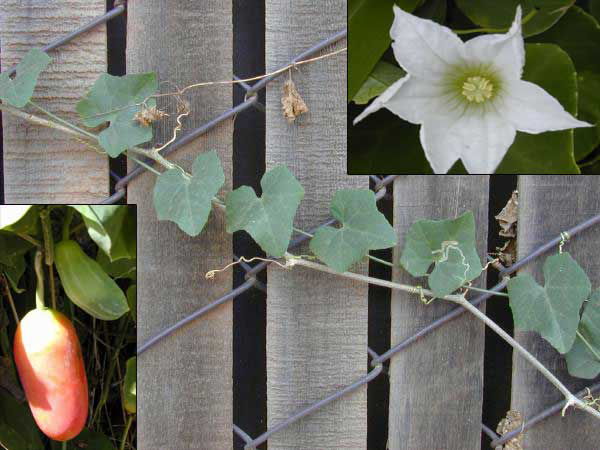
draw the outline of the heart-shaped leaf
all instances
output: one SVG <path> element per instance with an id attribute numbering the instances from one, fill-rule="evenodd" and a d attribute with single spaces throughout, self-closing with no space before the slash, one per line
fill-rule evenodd
<path id="1" fill-rule="evenodd" d="M 573 346 L 565 356 L 568 367 L 569 373 L 573 376 L 581 378 L 592 379 L 600 374 L 600 290 L 596 290 L 592 295 L 586 305 L 580 322 L 578 328 L 579 333 L 584 337 L 576 336 Z"/>
<path id="2" fill-rule="evenodd" d="M 0 263 L 0 272 L 5 274 L 12 287 L 15 292 L 20 293 L 24 292 L 24 289 L 18 287 L 18 284 L 21 278 L 25 271 L 26 267 L 24 255 L 21 254 L 12 256 L 12 264 L 6 265 Z"/>
<path id="3" fill-rule="evenodd" d="M 31 49 L 16 66 L 16 74 L 14 79 L 10 77 L 8 69 L 0 74 L 0 100 L 19 108 L 23 107 L 28 103 L 32 96 L 40 73 L 47 67 L 51 59 L 46 53 L 39 49 Z"/>
<path id="4" fill-rule="evenodd" d="M 27 251 L 33 247 L 32 243 L 19 237 L 13 233 L 2 231 L 0 231 L 0 250 L 0 264 L 10 267 L 15 267 L 16 263 L 15 257 L 24 255 Z"/>
<path id="5" fill-rule="evenodd" d="M 154 187 L 154 205 L 159 220 L 169 220 L 175 222 L 182 231 L 192 236 L 198 235 L 202 230 L 208 219 L 211 210 L 213 198 L 224 184 L 225 179 L 223 170 L 216 152 L 210 151 L 199 155 L 195 160 L 192 167 L 192 177 L 187 176 L 180 168 L 172 168 L 162 173 L 158 178 Z"/>
<path id="6" fill-rule="evenodd" d="M 340 272 L 348 270 L 352 264 L 359 261 L 366 256 L 369 250 L 384 249 L 396 245 L 396 234 L 384 215 L 377 210 L 376 201 L 374 193 L 367 189 L 343 189 L 336 192 L 332 200 L 330 208 L 333 217 L 342 224 L 341 228 L 335 228 L 328 226 L 319 228 L 310 242 L 310 249 L 318 258 L 330 267 Z"/>
<path id="7" fill-rule="evenodd" d="M 109 257 L 101 250 L 99 250 L 95 259 L 105 272 L 115 279 L 124 278 L 135 280 L 136 278 L 136 258 L 122 258 L 111 261 Z"/>
<path id="8" fill-rule="evenodd" d="M 410 274 L 417 277 L 426 275 L 431 263 L 436 264 L 429 277 L 429 285 L 436 296 L 442 296 L 450 294 L 465 283 L 479 276 L 482 270 L 481 262 L 476 249 L 475 241 L 476 237 L 474 215 L 469 211 L 455 219 L 439 220 L 419 220 L 411 226 L 406 236 L 406 242 L 401 257 L 400 263 Z"/>
<path id="9" fill-rule="evenodd" d="M 97 80 L 81 101 L 77 104 L 76 109 L 85 125 L 89 127 L 95 127 L 109 121 L 111 125 L 98 135 L 100 145 L 112 157 L 116 157 L 129 147 L 135 146 L 150 141 L 152 137 L 152 126 L 144 126 L 135 120 L 134 116 L 143 109 L 141 103 L 145 101 L 145 107 L 152 108 L 156 106 L 156 100 L 147 98 L 156 93 L 158 86 L 156 74 L 152 73 L 119 76 L 113 76 L 103 73 Z"/>
<path id="10" fill-rule="evenodd" d="M 81 214 L 86 226 L 89 235 L 112 261 L 123 258 L 127 258 L 131 259 L 136 257 L 136 224 L 135 207 L 124 205 L 70 205 Z"/>
<path id="11" fill-rule="evenodd" d="M 352 100 L 357 104 L 367 104 L 371 99 L 380 95 L 390 86 L 396 81 L 407 74 L 399 67 L 384 61 L 379 61 L 362 85 Z"/>
<path id="12" fill-rule="evenodd" d="M 226 198 L 226 206 L 227 232 L 232 233 L 239 230 L 246 230 L 268 255 L 275 257 L 282 257 L 288 247 L 292 231 L 293 221 L 298 207 L 304 196 L 304 189 L 287 167 L 280 165 L 265 173 L 261 180 L 262 195 L 259 199 L 251 187 L 243 186 L 229 193 Z"/>
<path id="13" fill-rule="evenodd" d="M 507 284 L 510 304 L 513 314 L 515 327 L 527 331 L 537 331 L 561 353 L 566 353 L 573 346 L 580 317 L 579 312 L 583 303 L 589 296 L 591 289 L 591 284 L 586 274 L 575 260 L 568 253 L 564 252 L 547 258 L 543 267 L 545 286 L 541 286 L 528 274 L 521 274 L 511 279 Z"/>

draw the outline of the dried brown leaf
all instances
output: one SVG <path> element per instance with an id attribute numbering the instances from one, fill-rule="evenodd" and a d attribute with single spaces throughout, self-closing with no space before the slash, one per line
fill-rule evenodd
<path id="1" fill-rule="evenodd" d="M 144 108 L 140 111 L 134 115 L 134 120 L 138 122 L 141 126 L 148 127 L 154 122 L 159 120 L 166 116 L 166 113 L 160 110 L 155 107 L 149 108 Z"/>
<path id="2" fill-rule="evenodd" d="M 506 415 L 506 417 L 499 422 L 496 431 L 502 436 L 514 430 L 522 429 L 523 423 L 523 419 L 521 414 L 517 411 L 509 410 Z M 516 436 L 505 443 L 502 450 L 523 450 L 523 434 L 521 433 Z"/>
<path id="3" fill-rule="evenodd" d="M 515 190 L 512 194 L 511 197 L 505 206 L 499 214 L 495 216 L 501 228 L 499 235 L 506 237 L 516 237 L 516 232 L 518 216 L 518 191 Z"/>
<path id="4" fill-rule="evenodd" d="M 288 79 L 284 84 L 283 89 L 284 95 L 281 99 L 284 117 L 291 123 L 300 115 L 308 112 L 308 108 L 296 89 L 295 85 L 291 79 Z"/>
<path id="5" fill-rule="evenodd" d="M 517 258 L 517 250 L 516 239 L 508 239 L 502 247 L 497 247 L 496 249 L 501 263 L 506 267 L 510 266 L 516 262 Z"/>

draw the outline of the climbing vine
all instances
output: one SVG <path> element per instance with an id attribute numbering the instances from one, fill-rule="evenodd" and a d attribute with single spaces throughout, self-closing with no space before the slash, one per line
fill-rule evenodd
<path id="1" fill-rule="evenodd" d="M 118 77 L 102 74 L 76 107 L 82 124 L 77 125 L 56 116 L 31 100 L 38 76 L 51 61 L 41 50 L 31 50 L 16 67 L 16 75 L 11 78 L 7 72 L 0 75 L 0 97 L 3 111 L 71 134 L 94 149 L 115 157 L 124 154 L 158 176 L 152 194 L 158 219 L 171 221 L 191 237 L 200 234 L 211 214 L 225 214 L 227 232 L 243 230 L 250 234 L 270 258 L 284 260 L 281 264 L 290 269 L 298 265 L 369 283 L 382 285 L 411 293 L 428 304 L 434 301 L 450 301 L 463 307 L 495 331 L 529 361 L 565 396 L 566 407 L 575 405 L 600 419 L 600 413 L 589 401 L 577 398 L 544 366 L 508 334 L 465 298 L 469 290 L 483 290 L 470 285 L 485 271 L 476 249 L 475 218 L 468 210 L 458 217 L 445 220 L 418 220 L 408 230 L 398 265 L 420 281 L 414 285 L 405 285 L 376 279 L 348 271 L 365 257 L 389 266 L 394 263 L 371 257 L 368 251 L 396 247 L 396 233 L 385 217 L 377 210 L 375 194 L 367 189 L 340 189 L 333 196 L 329 209 L 340 225 L 321 227 L 314 235 L 293 227 L 295 214 L 304 196 L 303 186 L 286 166 L 277 166 L 266 172 L 261 180 L 262 194 L 259 198 L 251 187 L 243 186 L 219 197 L 225 178 L 223 168 L 215 151 L 200 153 L 193 162 L 191 173 L 160 154 L 165 147 L 140 148 L 153 139 L 152 124 L 167 114 L 157 108 L 156 97 L 171 96 L 176 102 L 177 124 L 170 142 L 176 138 L 183 119 L 190 114 L 190 108 L 183 95 L 186 90 L 215 83 L 200 83 L 166 94 L 158 94 L 158 81 L 154 72 Z M 545 260 L 543 284 L 529 275 L 521 274 L 508 281 L 509 302 L 517 328 L 537 332 L 566 358 L 570 374 L 577 377 L 591 379 L 600 374 L 600 289 L 594 291 L 586 273 L 561 245 L 557 252 Z M 311 255 L 294 255 L 287 251 L 293 231 L 309 235 Z M 36 116 L 22 110 L 27 105 L 45 114 L 47 118 Z M 13 288 L 17 286 L 9 263 L 5 273 Z M 284 116 L 289 119 L 289 100 L 283 99 Z M 486 291 L 503 298 L 508 294 Z M 209 273 L 209 277 L 214 277 L 216 270 Z"/>

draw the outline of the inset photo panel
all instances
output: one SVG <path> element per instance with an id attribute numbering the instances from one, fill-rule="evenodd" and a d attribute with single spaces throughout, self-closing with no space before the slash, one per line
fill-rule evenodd
<path id="1" fill-rule="evenodd" d="M 456 0 L 350 0 L 348 12 L 348 175 L 383 174 L 600 174 L 600 57 L 600 2 L 567 0 L 528 2 L 516 0 L 490 1 Z"/>
<path id="2" fill-rule="evenodd" d="M 0 447 L 9 450 L 136 449 L 136 205 L 0 205 L 0 358 Z"/>

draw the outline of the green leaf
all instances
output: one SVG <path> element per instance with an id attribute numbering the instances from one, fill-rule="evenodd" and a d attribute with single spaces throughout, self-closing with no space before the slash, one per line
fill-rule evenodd
<path id="1" fill-rule="evenodd" d="M 495 173 L 555 173 L 559 174 L 580 173 L 574 157 L 573 130 L 566 130 L 532 134 L 518 132 L 515 140 Z M 575 116 L 577 111 L 577 85 L 575 69 L 568 55 L 555 44 L 526 44 L 526 63 L 524 68 L 523 79 L 536 84 L 545 90 L 559 101 L 566 111 Z"/>
<path id="2" fill-rule="evenodd" d="M 600 0 L 590 0 L 590 11 L 593 17 L 599 22 L 600 22 Z"/>
<path id="3" fill-rule="evenodd" d="M 101 250 L 99 250 L 96 257 L 96 260 L 103 270 L 113 278 L 117 279 L 121 278 L 121 279 L 125 278 L 135 280 L 136 278 L 136 259 L 132 258 L 122 258 L 111 261 L 109 257 Z"/>
<path id="4" fill-rule="evenodd" d="M 8 450 L 39 450 L 43 448 L 38 429 L 27 405 L 19 403 L 15 398 L 8 394 L 5 390 L 0 388 L 0 446 Z"/>
<path id="5" fill-rule="evenodd" d="M 469 19 L 479 26 L 487 28 L 509 28 L 515 17 L 517 6 L 521 5 L 524 17 L 536 7 L 539 9 L 536 15 L 523 26 L 523 35 L 526 37 L 538 34 L 549 28 L 557 22 L 567 10 L 571 6 L 575 3 L 575 0 L 462 0 L 456 0 L 457 5 Z"/>
<path id="6" fill-rule="evenodd" d="M 587 303 L 578 328 L 579 333 L 583 336 L 587 343 L 593 347 L 593 352 L 580 337 L 576 336 L 573 346 L 565 356 L 568 367 L 569 373 L 573 376 L 581 378 L 592 379 L 600 374 L 600 290 L 596 290 Z"/>
<path id="7" fill-rule="evenodd" d="M 131 414 L 136 413 L 136 357 L 132 357 L 127 360 L 126 367 L 126 372 L 123 385 L 123 405 L 126 411 Z"/>
<path id="8" fill-rule="evenodd" d="M 419 139 L 419 127 L 401 119 L 384 108 L 375 113 L 377 126 L 373 126 L 373 121 L 363 121 L 354 126 L 348 126 L 348 174 L 353 175 L 367 175 L 375 173 L 412 174 L 416 173 L 425 174 L 432 174 L 433 172 L 426 158 Z M 354 105 L 350 104 L 349 109 L 357 109 Z"/>
<path id="9" fill-rule="evenodd" d="M 310 250 L 322 261 L 330 267 L 340 272 L 344 272 L 367 255 L 368 251 L 393 247 L 397 243 L 395 231 L 383 214 L 378 211 L 374 193 L 367 189 L 343 189 L 337 191 L 332 200 L 330 208 L 333 217 L 341 223 L 341 229 L 328 226 L 319 228 L 310 242 Z"/>
<path id="10" fill-rule="evenodd" d="M 108 437 L 99 431 L 94 431 L 84 428 L 80 434 L 67 442 L 67 450 L 115 450 L 115 448 Z M 53 450 L 62 450 L 62 442 L 52 441 L 51 445 Z"/>
<path id="11" fill-rule="evenodd" d="M 4 273 L 9 281 L 14 291 L 18 293 L 22 293 L 26 289 L 19 288 L 18 284 L 21 278 L 25 271 L 26 266 L 25 261 L 24 255 L 14 255 L 12 258 L 13 261 L 12 265 L 8 265 L 0 264 L 0 273 Z"/>
<path id="12" fill-rule="evenodd" d="M 69 205 L 81 214 L 86 226 L 89 235 L 94 241 L 113 261 L 122 258 L 136 258 L 136 224 L 135 207 L 127 205 Z"/>
<path id="13" fill-rule="evenodd" d="M 513 314 L 515 327 L 527 331 L 537 331 L 561 353 L 566 353 L 573 346 L 579 321 L 579 309 L 591 292 L 591 284 L 586 274 L 576 261 L 572 259 L 569 253 L 565 252 L 547 258 L 543 267 L 545 286 L 541 286 L 528 274 L 521 274 L 511 279 L 507 284 L 510 304 Z"/>
<path id="14" fill-rule="evenodd" d="M 597 125 L 595 127 L 581 128 L 574 129 L 575 157 L 576 161 L 581 161 L 595 149 L 600 143 L 600 73 L 596 73 L 585 71 L 578 74 L 578 119 Z"/>
<path id="15" fill-rule="evenodd" d="M 415 10 L 414 14 L 420 17 L 432 20 L 443 25 L 446 19 L 447 9 L 447 0 L 426 0 L 419 8 Z"/>
<path id="16" fill-rule="evenodd" d="M 126 294 L 128 303 L 132 317 L 135 323 L 137 320 L 137 310 L 136 306 L 137 302 L 137 287 L 135 284 L 128 287 Z"/>
<path id="17" fill-rule="evenodd" d="M 455 219 L 439 220 L 419 220 L 411 226 L 406 236 L 406 240 L 400 261 L 401 265 L 414 277 L 425 276 L 431 264 L 435 264 L 434 268 L 429 277 L 429 285 L 436 296 L 442 296 L 450 294 L 465 283 L 479 276 L 482 270 L 481 262 L 477 253 L 475 241 L 476 237 L 474 215 L 469 211 Z"/>
<path id="18" fill-rule="evenodd" d="M 380 95 L 397 80 L 405 76 L 406 73 L 398 67 L 384 61 L 379 61 L 360 88 L 353 100 L 357 104 L 367 104 L 371 99 Z"/>
<path id="19" fill-rule="evenodd" d="M 39 206 L 25 205 L 0 205 L 0 229 L 2 230 L 34 235 L 39 227 Z"/>
<path id="20" fill-rule="evenodd" d="M 16 74 L 13 80 L 10 78 L 8 69 L 0 74 L 0 100 L 13 106 L 20 108 L 24 107 L 28 103 L 32 96 L 40 73 L 45 70 L 51 60 L 47 54 L 39 49 L 31 49 L 16 66 Z"/>
<path id="21" fill-rule="evenodd" d="M 152 126 L 141 126 L 134 118 L 135 114 L 141 111 L 143 102 L 150 96 L 156 93 L 158 86 L 156 73 L 149 73 L 120 76 L 112 76 L 105 73 L 100 76 L 82 100 L 77 104 L 76 109 L 85 125 L 89 127 L 95 127 L 109 121 L 111 126 L 99 133 L 99 143 L 111 157 L 116 157 L 129 147 L 135 146 L 150 141 L 152 137 Z M 146 108 L 151 108 L 157 106 L 154 98 L 145 101 Z"/>
<path id="22" fill-rule="evenodd" d="M 154 205 L 159 220 L 169 220 L 175 222 L 182 231 L 192 236 L 198 235 L 205 225 L 211 210 L 212 200 L 224 183 L 225 179 L 223 170 L 216 152 L 210 151 L 198 156 L 194 162 L 192 168 L 193 176 L 189 177 L 179 168 L 169 169 L 160 175 L 154 187 Z"/>
<path id="23" fill-rule="evenodd" d="M 395 4 L 407 12 L 412 12 L 423 0 L 372 0 L 354 0 L 349 2 L 348 17 L 348 99 L 353 99 L 385 51 L 392 44 L 389 32 L 394 19 L 393 6 Z"/>
<path id="24" fill-rule="evenodd" d="M 600 58 L 597 57 L 600 53 L 600 28 L 597 21 L 589 14 L 577 6 L 573 6 L 556 25 L 547 31 L 531 39 L 532 42 L 553 43 L 561 47 L 564 51 L 568 53 L 578 72 L 581 72 L 586 70 L 600 73 Z"/>
<path id="25" fill-rule="evenodd" d="M 10 232 L 0 231 L 0 250 L 0 264 L 10 267 L 15 267 L 18 263 L 15 259 L 15 257 L 24 255 L 27 251 L 33 247 L 33 244 L 25 240 Z"/>
<path id="26" fill-rule="evenodd" d="M 287 167 L 280 165 L 265 173 L 261 180 L 262 195 L 259 199 L 251 187 L 243 186 L 227 194 L 226 201 L 227 232 L 232 233 L 239 230 L 246 230 L 268 255 L 278 258 L 283 256 L 287 249 L 292 232 L 293 221 L 298 207 L 304 196 L 304 189 Z"/>

